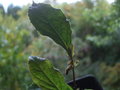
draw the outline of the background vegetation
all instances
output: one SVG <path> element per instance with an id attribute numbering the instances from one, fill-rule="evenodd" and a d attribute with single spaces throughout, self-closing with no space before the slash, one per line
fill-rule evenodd
<path id="1" fill-rule="evenodd" d="M 58 4 L 55 0 L 51 1 L 47 0 L 44 2 L 52 4 L 53 6 L 57 8 L 61 8 L 70 22 L 72 29 L 73 33 L 72 35 L 75 52 L 75 57 L 73 58 L 79 62 L 79 64 L 76 68 L 76 77 L 80 77 L 84 75 L 91 74 L 95 75 L 99 81 L 100 81 L 103 86 L 105 90 L 120 90 L 120 0 L 115 0 L 114 4 L 110 4 L 105 0 L 82 0 L 82 1 L 70 4 L 65 3 L 61 4 Z M 33 55 L 41 56 L 42 57 L 49 58 L 57 68 L 59 68 L 61 72 L 65 75 L 64 69 L 66 68 L 67 64 L 68 57 L 66 57 L 66 53 L 61 47 L 57 45 L 50 39 L 46 37 L 44 37 L 40 35 L 36 32 L 34 27 L 31 24 L 29 20 L 27 15 L 28 7 L 29 5 L 21 8 L 17 6 L 10 5 L 7 10 L 7 12 L 5 12 L 4 8 L 1 4 L 0 7 L 0 90 L 25 90 L 29 88 L 29 87 L 32 83 L 31 76 L 30 76 L 27 64 L 28 56 Z M 66 78 L 66 82 L 72 79 L 70 74 L 69 76 L 65 76 Z"/>

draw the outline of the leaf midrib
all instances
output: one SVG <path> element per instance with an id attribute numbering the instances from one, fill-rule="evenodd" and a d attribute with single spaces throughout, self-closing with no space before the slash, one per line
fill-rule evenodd
<path id="1" fill-rule="evenodd" d="M 46 21 L 41 20 L 42 22 L 49 25 L 54 31 L 58 36 L 60 40 L 65 47 L 66 51 L 67 49 L 67 47 L 66 42 L 65 44 L 63 40 L 57 32 L 55 28 L 50 24 L 48 19 L 46 18 L 48 17 L 43 17 L 45 16 L 41 15 L 44 19 Z"/>
<path id="2" fill-rule="evenodd" d="M 57 86 L 47 75 L 41 68 L 40 66 L 40 68 L 41 70 L 48 80 L 54 85 L 56 86 L 54 87 L 58 90 L 60 90 Z"/>

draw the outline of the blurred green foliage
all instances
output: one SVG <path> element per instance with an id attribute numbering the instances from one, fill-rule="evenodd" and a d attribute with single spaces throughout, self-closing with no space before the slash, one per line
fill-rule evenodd
<path id="1" fill-rule="evenodd" d="M 16 12 L 16 16 L 17 14 L 21 17 L 17 20 L 11 15 L 13 14 L 9 15 L 8 14 L 2 15 L 4 13 L 0 13 L 0 90 L 25 90 L 28 86 L 26 85 L 30 83 L 28 82 L 31 82 L 31 79 L 28 72 L 27 67 L 27 63 L 26 58 L 28 57 L 27 54 L 25 55 L 24 51 L 30 43 L 32 39 L 31 33 L 32 32 L 28 31 L 28 27 L 29 28 L 27 24 L 28 24 L 27 15 L 27 7 L 26 10 L 23 10 L 19 12 Z M 2 8 L 1 10 L 3 10 Z"/>
<path id="2" fill-rule="evenodd" d="M 119 6 L 120 2 L 119 0 L 115 0 L 114 4 L 110 4 L 105 0 L 82 0 L 82 1 L 70 4 L 65 3 L 61 4 L 57 4 L 53 5 L 58 8 L 61 8 L 70 22 L 72 27 L 73 35 L 72 33 L 75 54 L 74 59 L 79 62 L 77 67 L 76 68 L 76 77 L 79 77 L 88 74 L 92 74 L 96 76 L 103 86 L 105 90 L 119 90 L 120 88 L 120 32 L 120 8 Z M 54 43 L 51 39 L 38 35 L 31 24 L 29 22 L 27 15 L 27 10 L 28 6 L 24 7 L 20 9 L 15 9 L 15 14 L 7 13 L 5 13 L 4 9 L 0 4 L 0 89 L 3 90 L 26 90 L 32 82 L 27 68 L 27 57 L 30 55 L 35 55 L 47 58 L 51 60 L 56 67 L 60 69 L 63 74 L 65 73 L 64 70 L 67 65 L 67 59 L 65 51 L 60 47 Z M 71 75 L 65 76 L 67 81 L 72 80 Z M 14 10 L 8 9 L 13 12 Z M 13 15 L 17 15 L 18 16 L 13 16 Z"/>

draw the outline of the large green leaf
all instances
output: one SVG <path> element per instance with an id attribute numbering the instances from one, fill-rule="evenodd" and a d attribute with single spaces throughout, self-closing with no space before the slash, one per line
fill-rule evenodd
<path id="1" fill-rule="evenodd" d="M 36 30 L 37 30 L 43 35 L 48 36 L 53 39 L 56 43 L 61 45 L 67 52 L 70 57 L 72 53 L 71 33 L 71 31 L 69 23 L 66 18 L 65 16 L 60 9 L 56 9 L 52 7 L 48 4 L 38 3 L 40 4 L 33 3 L 33 4 L 29 9 L 28 13 L 31 23 L 35 26 Z"/>
<path id="2" fill-rule="evenodd" d="M 42 58 L 35 56 L 30 56 L 29 59 L 29 68 L 32 76 L 33 82 L 39 86 L 41 88 L 43 89 L 41 90 L 72 90 L 72 88 L 65 83 L 64 78 L 58 70 L 54 68 L 50 61 L 45 59 L 46 58 Z"/>

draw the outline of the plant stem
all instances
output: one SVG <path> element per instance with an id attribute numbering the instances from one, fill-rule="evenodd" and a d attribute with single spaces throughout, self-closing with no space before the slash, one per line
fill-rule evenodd
<path id="1" fill-rule="evenodd" d="M 74 60 L 71 58 L 73 66 L 72 70 L 73 78 L 74 90 L 76 90 L 76 86 L 75 75 L 74 64 Z"/>
<path id="2" fill-rule="evenodd" d="M 72 66 L 72 70 L 73 82 L 73 90 L 76 90 L 76 86 L 75 75 L 75 70 L 73 57 L 73 47 L 72 50 L 71 48 L 69 52 L 68 50 L 69 54 L 68 52 L 69 58 L 71 61 L 71 63 L 70 63 Z"/>

